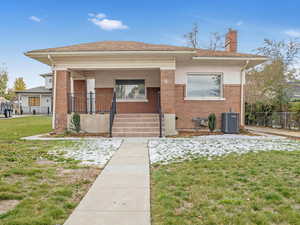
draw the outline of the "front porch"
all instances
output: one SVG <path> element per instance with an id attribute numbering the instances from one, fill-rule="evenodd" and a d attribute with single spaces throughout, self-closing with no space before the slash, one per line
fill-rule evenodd
<path id="1" fill-rule="evenodd" d="M 84 132 L 93 133 L 109 133 L 113 136 L 161 136 L 175 133 L 175 120 L 174 97 L 175 93 L 174 74 L 174 70 L 162 70 L 158 68 L 136 68 L 132 69 L 83 69 L 60 71 L 56 71 L 55 76 L 55 85 L 56 89 L 55 98 L 55 116 L 53 125 L 56 131 L 60 132 L 66 129 L 70 129 L 71 113 L 76 113 L 80 114 L 81 120 L 81 128 Z M 168 114 L 172 114 L 171 118 Z M 173 107 L 171 104 L 173 100 Z"/>

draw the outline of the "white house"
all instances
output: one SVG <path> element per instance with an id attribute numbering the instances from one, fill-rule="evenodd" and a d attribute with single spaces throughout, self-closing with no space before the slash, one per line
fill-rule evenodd
<path id="1" fill-rule="evenodd" d="M 52 73 L 49 73 L 45 74 L 41 74 L 41 75 L 45 80 L 45 85 L 24 90 L 20 91 L 16 91 L 16 92 L 18 99 L 18 111 L 19 113 L 28 114 L 48 114 L 52 113 L 52 81 L 53 77 Z"/>

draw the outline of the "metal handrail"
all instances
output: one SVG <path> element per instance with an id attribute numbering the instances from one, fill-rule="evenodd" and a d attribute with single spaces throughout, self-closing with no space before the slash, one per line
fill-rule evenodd
<path id="1" fill-rule="evenodd" d="M 111 107 L 110 112 L 110 121 L 109 134 L 111 138 L 112 136 L 112 130 L 114 119 L 116 112 L 116 94 L 114 91 L 113 95 Z"/>

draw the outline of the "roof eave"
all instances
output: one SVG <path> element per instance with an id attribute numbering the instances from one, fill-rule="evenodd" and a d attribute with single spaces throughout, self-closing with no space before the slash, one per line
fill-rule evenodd
<path id="1" fill-rule="evenodd" d="M 175 51 L 65 51 L 59 52 L 55 51 L 43 52 L 29 52 L 23 53 L 27 56 L 38 56 L 57 55 L 68 55 L 77 56 L 90 55 L 94 55 L 121 54 L 193 54 L 197 52 L 194 50 L 188 51 L 190 50 L 177 50 Z"/>
<path id="2" fill-rule="evenodd" d="M 269 59 L 266 57 L 248 57 L 240 56 L 230 57 L 214 56 L 194 56 L 193 59 L 198 60 L 224 60 L 241 61 L 249 60 L 252 61 L 258 61 L 256 60 L 262 61 L 266 61 Z"/>

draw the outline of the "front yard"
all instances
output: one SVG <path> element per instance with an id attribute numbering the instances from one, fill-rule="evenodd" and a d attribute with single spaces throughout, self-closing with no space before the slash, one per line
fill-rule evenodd
<path id="1" fill-rule="evenodd" d="M 19 139 L 20 137 L 37 134 L 45 133 L 51 130 L 51 118 L 47 117 L 37 116 L 12 119 L 7 120 L 5 119 L 0 120 L 0 224 L 7 225 L 49 225 L 62 224 L 79 202 L 97 176 L 100 172 L 100 168 L 92 166 L 84 166 L 77 163 L 80 162 L 73 159 L 64 158 L 58 154 L 49 154 L 50 152 L 59 148 L 65 149 L 74 147 L 74 143 L 62 141 L 24 141 Z"/>
<path id="2" fill-rule="evenodd" d="M 152 161 L 151 178 L 151 185 L 152 221 L 153 225 L 170 225 L 231 224 L 235 225 L 256 224 L 300 224 L 300 151 L 292 151 L 300 149 L 300 142 L 277 138 L 273 139 L 247 138 L 243 141 L 237 138 L 225 140 L 204 137 L 190 140 L 166 140 L 150 142 L 150 156 Z M 172 155 L 166 153 L 166 148 Z M 278 151 L 269 151 L 273 149 Z"/>

